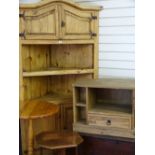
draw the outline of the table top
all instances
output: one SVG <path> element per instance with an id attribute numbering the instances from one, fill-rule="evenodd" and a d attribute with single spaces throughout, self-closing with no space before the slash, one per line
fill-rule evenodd
<path id="1" fill-rule="evenodd" d="M 28 101 L 23 108 L 20 113 L 20 119 L 35 119 L 47 117 L 51 116 L 57 113 L 58 113 L 59 107 L 58 105 L 50 103 L 46 101 L 40 100 L 30 100 L 32 101 Z"/>
<path id="2" fill-rule="evenodd" d="M 38 145 L 43 148 L 54 150 L 55 149 L 60 149 L 76 147 L 81 143 L 83 142 L 83 139 L 82 138 L 78 133 L 69 131 L 65 132 L 64 131 L 62 132 L 44 132 L 36 136 L 37 145 Z"/>

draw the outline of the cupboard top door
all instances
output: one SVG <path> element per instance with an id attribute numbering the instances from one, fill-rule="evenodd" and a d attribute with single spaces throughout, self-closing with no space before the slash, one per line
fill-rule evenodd
<path id="1" fill-rule="evenodd" d="M 97 17 L 94 20 L 93 17 L 94 12 L 89 11 L 85 11 L 79 10 L 73 7 L 65 5 L 63 5 L 61 10 L 61 28 L 62 38 L 65 39 L 90 39 L 94 36 L 96 35 L 95 30 L 95 24 Z"/>
<path id="2" fill-rule="evenodd" d="M 20 22 L 22 29 L 20 33 L 20 36 L 24 39 L 57 39 L 58 37 L 58 10 L 56 5 L 52 5 L 48 6 L 34 9 L 22 10 L 21 9 L 20 16 Z"/>

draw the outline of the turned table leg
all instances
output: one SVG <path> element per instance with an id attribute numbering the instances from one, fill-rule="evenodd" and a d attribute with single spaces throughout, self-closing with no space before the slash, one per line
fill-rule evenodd
<path id="1" fill-rule="evenodd" d="M 66 150 L 65 149 L 61 149 L 60 151 L 59 149 L 59 155 L 66 155 Z"/>
<path id="2" fill-rule="evenodd" d="M 28 155 L 33 155 L 33 129 L 32 120 L 30 119 L 28 123 L 29 123 L 28 126 Z"/>
<path id="3" fill-rule="evenodd" d="M 75 155 L 78 155 L 78 148 L 76 146 L 75 151 Z"/>

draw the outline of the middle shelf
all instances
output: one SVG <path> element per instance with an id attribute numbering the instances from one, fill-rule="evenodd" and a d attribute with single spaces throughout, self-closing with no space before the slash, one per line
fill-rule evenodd
<path id="1" fill-rule="evenodd" d="M 57 75 L 61 75 L 76 74 L 85 74 L 94 73 L 94 69 L 76 69 L 70 68 L 72 69 L 68 68 L 64 69 L 65 68 L 55 68 L 53 69 L 45 70 L 41 71 L 37 71 L 23 72 L 23 77 L 29 77 L 38 76 L 42 76 Z"/>
<path id="2" fill-rule="evenodd" d="M 94 60 L 95 54 L 94 56 L 93 49 L 93 45 L 91 44 L 83 45 L 76 45 L 72 44 L 74 45 L 61 45 L 63 46 L 55 45 L 22 45 L 22 62 L 21 60 L 22 68 L 22 76 L 25 77 L 45 76 L 56 75 L 71 75 L 76 74 L 74 75 L 81 74 L 94 74 L 96 71 Z"/>

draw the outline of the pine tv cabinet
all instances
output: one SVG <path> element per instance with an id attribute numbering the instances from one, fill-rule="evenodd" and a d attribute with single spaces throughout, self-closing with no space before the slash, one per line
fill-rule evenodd
<path id="1" fill-rule="evenodd" d="M 91 79 L 89 80 L 82 80 L 77 82 L 73 85 L 74 117 L 74 130 L 83 133 L 95 134 L 104 135 L 115 136 L 119 137 L 134 138 L 134 125 L 135 101 L 134 92 L 135 88 L 134 84 L 134 80 L 130 79 L 97 79 L 95 80 Z"/>

